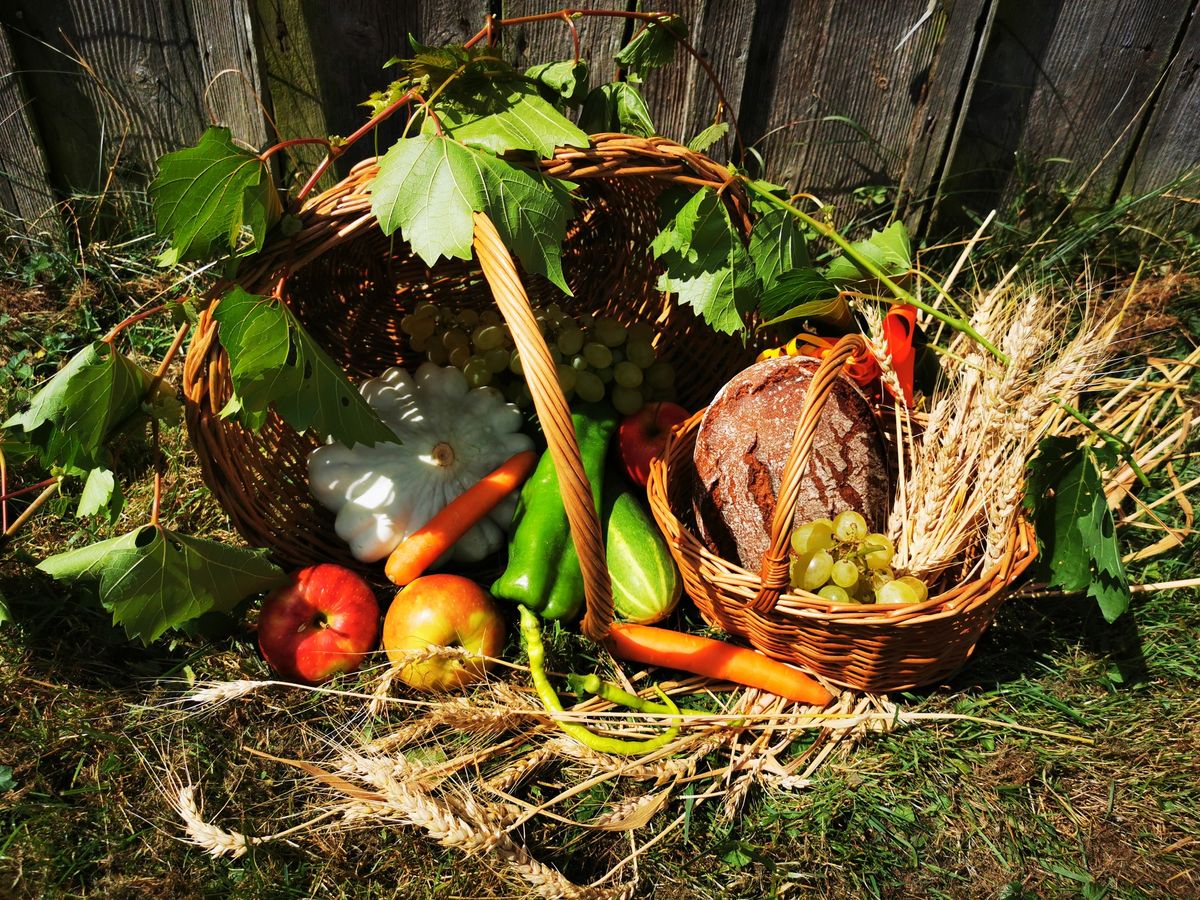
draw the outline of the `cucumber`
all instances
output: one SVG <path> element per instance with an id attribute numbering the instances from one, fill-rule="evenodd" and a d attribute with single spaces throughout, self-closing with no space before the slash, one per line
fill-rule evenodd
<path id="1" fill-rule="evenodd" d="M 611 496 L 606 511 L 606 555 L 613 593 L 614 608 L 619 619 L 638 624 L 653 624 L 667 617 L 679 602 L 682 592 L 681 577 L 664 539 L 656 524 L 631 492 L 623 491 Z"/>

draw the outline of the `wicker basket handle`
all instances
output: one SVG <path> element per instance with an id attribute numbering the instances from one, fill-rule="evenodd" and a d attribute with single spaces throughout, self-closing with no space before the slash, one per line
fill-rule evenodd
<path id="1" fill-rule="evenodd" d="M 842 337 L 825 355 L 812 377 L 796 428 L 790 453 L 784 469 L 771 526 L 771 543 L 763 558 L 759 590 L 749 605 L 757 612 L 766 613 L 774 608 L 781 594 L 789 585 L 788 547 L 803 475 L 807 467 L 821 413 L 846 362 L 850 359 L 867 353 L 867 345 L 860 335 L 851 334 Z"/>
<path id="2" fill-rule="evenodd" d="M 520 355 L 522 367 L 556 470 L 573 540 L 583 574 L 586 608 L 581 628 L 585 636 L 598 643 L 608 635 L 613 615 L 612 591 L 606 563 L 603 535 L 591 488 L 583 469 L 581 455 L 568 404 L 559 384 L 557 368 L 542 337 L 513 259 L 490 219 L 484 213 L 475 213 L 474 248 L 483 272 Z"/>

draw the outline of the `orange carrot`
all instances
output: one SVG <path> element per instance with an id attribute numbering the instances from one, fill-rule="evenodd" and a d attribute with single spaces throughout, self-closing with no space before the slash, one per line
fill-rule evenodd
<path id="1" fill-rule="evenodd" d="M 671 668 L 764 690 L 785 698 L 822 708 L 832 700 L 830 693 L 808 675 L 750 649 L 695 635 L 654 627 L 625 623 L 613 623 L 607 644 L 615 657 L 644 664 Z"/>
<path id="2" fill-rule="evenodd" d="M 403 586 L 416 579 L 451 546 L 523 482 L 533 470 L 537 457 L 533 451 L 524 451 L 515 455 L 447 504 L 422 527 L 405 538 L 389 555 L 385 568 L 386 575 L 394 583 Z"/>

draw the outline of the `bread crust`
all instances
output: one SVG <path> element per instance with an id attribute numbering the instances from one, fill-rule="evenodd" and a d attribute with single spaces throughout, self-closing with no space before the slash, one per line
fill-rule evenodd
<path id="1" fill-rule="evenodd" d="M 696 478 L 693 496 L 693 511 L 699 536 L 713 552 L 757 572 L 768 545 L 775 502 L 797 423 L 817 361 L 809 357 L 787 356 L 760 361 L 742 371 L 722 388 L 707 409 L 698 430 L 694 456 Z M 880 427 L 871 406 L 857 385 L 842 375 L 835 381 L 817 428 L 809 464 L 802 482 L 795 523 L 801 524 L 851 508 L 862 513 L 873 531 L 884 527 L 890 503 L 890 482 Z"/>

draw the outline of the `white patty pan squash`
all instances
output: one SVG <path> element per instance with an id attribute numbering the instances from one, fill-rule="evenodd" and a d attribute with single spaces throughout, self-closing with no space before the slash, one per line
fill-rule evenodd
<path id="1" fill-rule="evenodd" d="M 361 393 L 403 443 L 348 447 L 334 442 L 313 450 L 308 457 L 309 487 L 318 501 L 336 514 L 335 529 L 357 559 L 370 562 L 385 558 L 405 537 L 422 526 L 445 505 L 519 451 L 533 449 L 532 438 L 518 431 L 524 421 L 521 412 L 492 387 L 470 389 L 460 369 L 423 363 L 412 376 L 399 366 L 361 384 Z M 517 503 L 515 491 L 463 536 L 440 561 L 476 562 L 502 547 Z"/>

